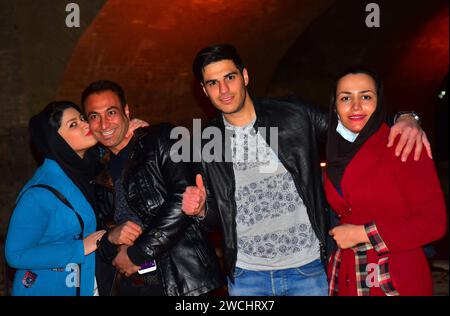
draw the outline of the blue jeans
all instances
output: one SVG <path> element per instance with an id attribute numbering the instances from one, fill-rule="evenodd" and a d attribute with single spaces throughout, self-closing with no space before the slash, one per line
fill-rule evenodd
<path id="1" fill-rule="evenodd" d="M 230 296 L 328 296 L 328 283 L 324 267 L 320 260 L 315 261 L 297 268 L 293 268 L 281 270 L 259 271 L 246 270 L 236 267 L 234 276 L 235 280 L 234 285 L 228 277 L 228 291 Z"/>

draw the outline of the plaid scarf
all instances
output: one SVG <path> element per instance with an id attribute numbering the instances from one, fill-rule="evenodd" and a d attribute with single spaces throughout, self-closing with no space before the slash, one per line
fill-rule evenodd
<path id="1" fill-rule="evenodd" d="M 365 229 L 370 242 L 357 245 L 351 248 L 354 253 L 355 259 L 355 266 L 357 293 L 357 296 L 370 296 L 370 287 L 379 286 L 387 296 L 397 296 L 399 295 L 398 291 L 394 288 L 389 271 L 388 256 L 389 251 L 380 235 L 374 222 L 372 222 L 364 225 Z M 339 247 L 330 259 L 332 262 L 332 267 L 329 288 L 329 296 L 338 296 L 338 279 L 342 255 L 342 251 Z M 376 251 L 379 257 L 380 257 L 376 265 L 376 279 L 371 283 L 368 277 L 368 271 L 367 252 L 372 249 Z"/>

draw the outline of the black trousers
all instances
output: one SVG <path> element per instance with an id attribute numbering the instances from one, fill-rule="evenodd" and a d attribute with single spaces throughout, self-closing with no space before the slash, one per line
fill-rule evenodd
<path id="1" fill-rule="evenodd" d="M 100 256 L 96 252 L 96 276 L 99 293 L 100 296 L 165 296 L 161 281 L 160 280 L 158 270 L 141 275 L 137 273 L 129 277 L 119 274 L 113 266 L 109 263 L 104 262 Z"/>
<path id="2" fill-rule="evenodd" d="M 153 271 L 147 273 L 143 275 L 136 273 L 129 277 L 122 275 L 117 274 L 116 277 L 114 288 L 112 295 L 123 296 L 165 296 L 162 284 L 160 280 L 158 271 Z"/>

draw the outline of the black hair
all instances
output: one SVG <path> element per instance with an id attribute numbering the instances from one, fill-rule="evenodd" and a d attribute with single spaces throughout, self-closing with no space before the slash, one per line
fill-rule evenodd
<path id="1" fill-rule="evenodd" d="M 196 78 L 199 82 L 203 82 L 203 71 L 206 66 L 212 63 L 218 62 L 224 60 L 232 60 L 241 73 L 245 67 L 235 47 L 230 44 L 218 44 L 220 45 L 215 45 L 204 48 L 198 52 L 194 60 L 193 65 L 193 72 Z"/>
<path id="2" fill-rule="evenodd" d="M 347 75 L 352 74 L 363 74 L 367 75 L 373 79 L 375 83 L 376 92 L 377 98 L 377 103 L 380 104 L 384 101 L 383 98 L 383 85 L 381 80 L 378 74 L 374 71 L 368 68 L 358 65 L 350 67 L 338 74 L 334 81 L 333 89 L 331 95 L 331 100 L 330 102 L 331 108 L 335 108 L 337 86 L 340 79 Z"/>
<path id="3" fill-rule="evenodd" d="M 82 94 L 81 99 L 81 105 L 84 111 L 85 109 L 85 101 L 90 95 L 95 94 L 101 93 L 107 91 L 111 91 L 116 94 L 120 101 L 122 108 L 127 104 L 124 91 L 122 87 L 118 84 L 112 81 L 106 80 L 99 80 L 94 82 L 93 82 L 86 87 Z"/>
<path id="4" fill-rule="evenodd" d="M 75 109 L 81 113 L 81 111 L 79 107 L 74 103 L 70 101 L 55 101 L 51 102 L 44 108 L 42 112 L 45 112 L 48 119 L 49 124 L 55 129 L 57 130 L 61 127 L 63 113 L 66 109 L 70 108 L 74 108 Z"/>

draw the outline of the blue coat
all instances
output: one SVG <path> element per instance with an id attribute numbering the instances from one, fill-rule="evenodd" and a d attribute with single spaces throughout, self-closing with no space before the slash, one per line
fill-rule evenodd
<path id="1" fill-rule="evenodd" d="M 76 295 L 75 279 L 77 279 L 73 268 L 77 264 L 81 264 L 81 272 L 80 291 L 81 295 L 89 296 L 93 295 L 95 272 L 95 252 L 85 257 L 83 241 L 73 239 L 81 230 L 78 219 L 72 210 L 65 205 L 46 189 L 42 188 L 31 188 L 23 194 L 22 198 L 18 201 L 11 218 L 5 246 L 5 253 L 8 264 L 12 267 L 17 269 L 13 282 L 12 295 L 72 296 Z M 55 161 L 46 158 L 43 164 L 21 191 L 35 184 L 45 184 L 53 187 L 62 193 L 80 215 L 84 222 L 84 238 L 96 230 L 96 219 L 93 209 L 79 189 L 63 171 Z M 25 287 L 22 281 L 28 270 L 37 275 L 34 282 L 29 288 Z"/>

